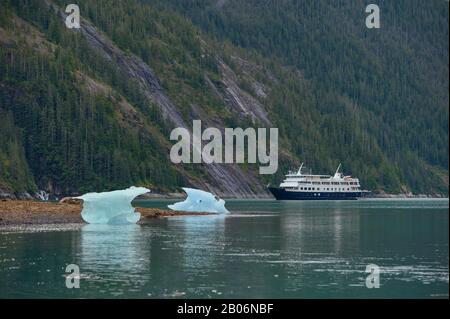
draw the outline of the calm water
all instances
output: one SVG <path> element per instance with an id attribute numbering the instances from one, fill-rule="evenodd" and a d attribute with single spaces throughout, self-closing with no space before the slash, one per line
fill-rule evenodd
<path id="1" fill-rule="evenodd" d="M 149 220 L 142 225 L 122 226 L 69 225 L 35 226 L 24 228 L 0 228 L 0 298 L 110 298 L 371 298 L 448 298 L 449 284 L 449 200 L 366 200 L 352 202 L 286 202 L 264 201 L 228 201 L 227 206 L 233 213 L 227 216 L 183 217 Z M 78 264 L 81 272 L 80 289 L 67 289 L 65 285 L 65 269 L 68 264 Z M 365 283 L 367 264 L 377 264 L 381 269 L 379 289 L 367 289 Z M 165 207 L 169 201 L 147 201 L 136 204 L 148 207 Z"/>

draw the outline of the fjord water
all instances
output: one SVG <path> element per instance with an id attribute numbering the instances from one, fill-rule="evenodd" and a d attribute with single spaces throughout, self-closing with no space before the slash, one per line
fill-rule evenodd
<path id="1" fill-rule="evenodd" d="M 287 202 L 265 201 L 227 201 L 227 208 L 233 213 L 223 216 L 180 217 L 163 219 L 151 219 L 137 225 L 106 226 L 98 225 L 56 225 L 0 228 L 0 298 L 328 298 L 448 298 L 449 284 L 449 200 L 362 200 L 349 202 Z M 78 264 L 81 272 L 80 289 L 66 289 L 65 269 L 68 264 Z M 365 271 L 368 263 L 380 266 L 380 288 L 367 289 L 365 282 L 368 275 Z M 145 201 L 134 204 L 149 207 L 165 207 L 170 201 Z"/>

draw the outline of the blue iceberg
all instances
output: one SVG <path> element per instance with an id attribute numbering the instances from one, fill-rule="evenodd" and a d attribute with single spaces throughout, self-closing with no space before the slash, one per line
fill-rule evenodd
<path id="1" fill-rule="evenodd" d="M 176 203 L 172 205 L 168 205 L 169 208 L 176 211 L 196 212 L 219 213 L 226 214 L 230 212 L 225 208 L 225 201 L 210 193 L 201 190 L 188 188 L 182 188 L 188 196 L 185 201 Z"/>
<path id="2" fill-rule="evenodd" d="M 84 200 L 82 214 L 81 215 L 84 221 L 90 224 L 112 224 L 116 225 L 123 224 L 134 224 L 138 222 L 141 216 L 140 213 L 136 213 L 131 203 L 134 198 L 140 195 L 150 192 L 149 189 L 141 187 L 131 187 L 124 190 L 118 190 L 110 192 L 96 193 L 89 193 L 76 198 Z"/>

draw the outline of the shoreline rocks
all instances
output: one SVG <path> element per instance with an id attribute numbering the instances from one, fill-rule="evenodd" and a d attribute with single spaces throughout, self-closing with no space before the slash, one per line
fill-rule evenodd
<path id="1" fill-rule="evenodd" d="M 0 200 L 0 225 L 42 224 L 71 224 L 84 223 L 81 217 L 82 203 L 75 199 L 67 198 L 62 203 L 54 202 L 43 202 L 27 200 Z M 157 218 L 183 216 L 194 216 L 211 215 L 207 213 L 175 212 L 177 211 L 164 210 L 153 208 L 148 208 L 136 207 L 136 211 L 142 214 L 141 222 L 147 218 Z"/>
<path id="2" fill-rule="evenodd" d="M 82 205 L 84 200 L 71 197 L 63 197 L 59 202 L 59 204 L 65 204 L 78 205 Z"/>

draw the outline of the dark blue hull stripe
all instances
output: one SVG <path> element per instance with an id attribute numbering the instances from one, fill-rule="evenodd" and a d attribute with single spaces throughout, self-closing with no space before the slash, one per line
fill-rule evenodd
<path id="1" fill-rule="evenodd" d="M 269 190 L 277 200 L 355 200 L 363 196 L 363 192 L 311 192 L 291 191 L 287 191 L 283 189 L 277 188 L 269 188 Z"/>

